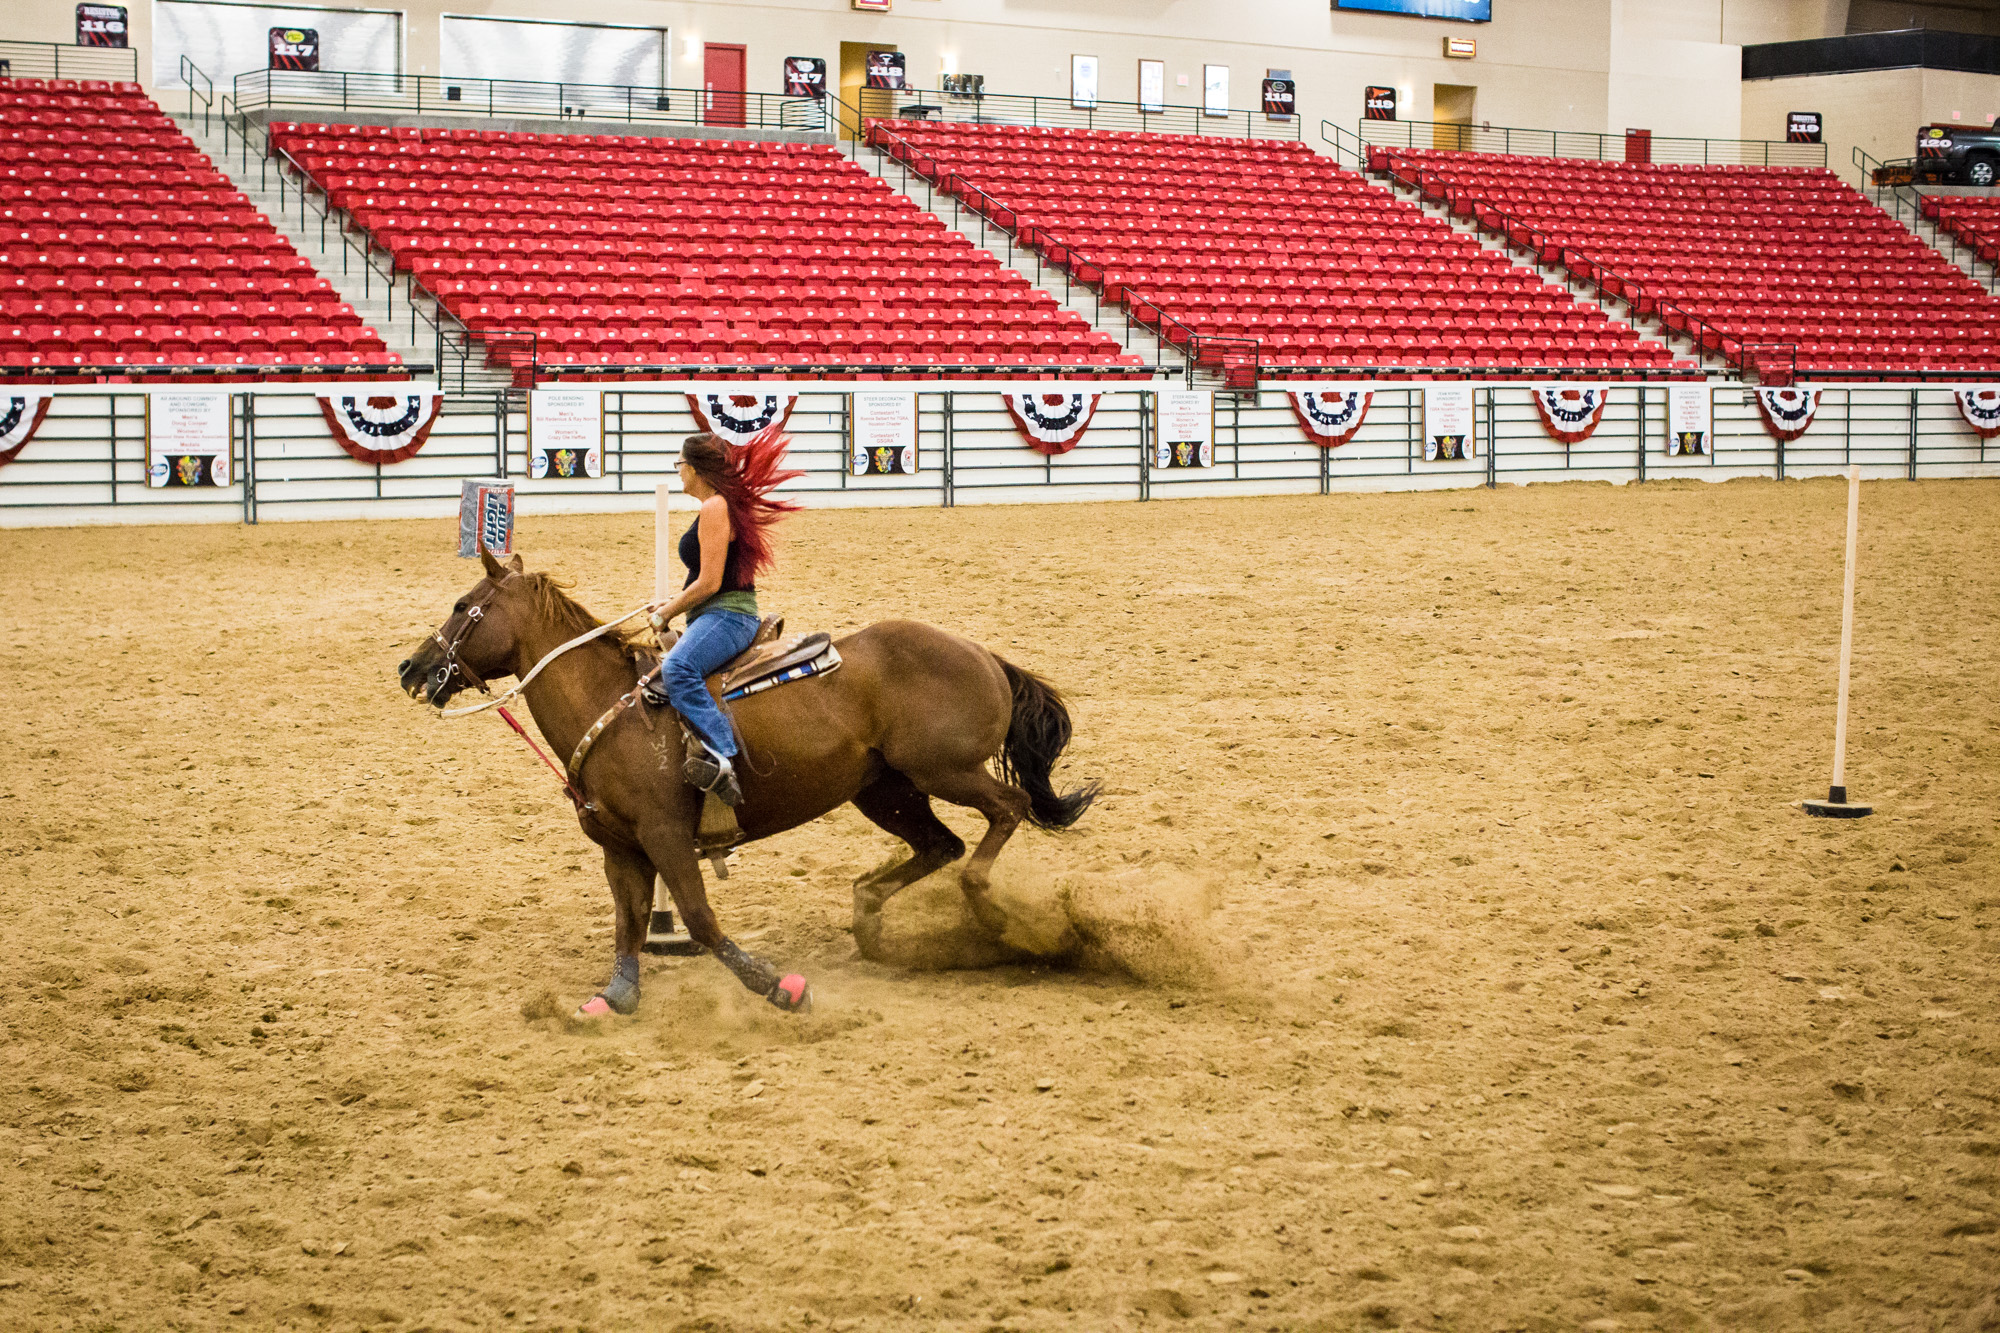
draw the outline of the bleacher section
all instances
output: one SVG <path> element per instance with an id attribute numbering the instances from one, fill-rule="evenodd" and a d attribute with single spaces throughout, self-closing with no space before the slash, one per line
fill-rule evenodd
<path id="1" fill-rule="evenodd" d="M 1972 249 L 1980 260 L 1990 263 L 2000 263 L 2000 200 L 1990 196 L 1949 196 L 1932 195 L 1922 198 L 1921 216 L 1934 220 L 1942 230 Z"/>
<path id="2" fill-rule="evenodd" d="M 557 136 L 475 130 L 272 124 L 271 151 L 285 155 L 473 333 L 487 338 L 492 360 L 518 359 L 525 350 L 494 335 L 534 333 L 536 360 L 546 367 L 682 366 L 911 367 L 1136 367 L 1141 363 L 1042 291 L 828 146 L 624 136 Z"/>
<path id="3" fill-rule="evenodd" d="M 1791 368 L 1818 376 L 1929 372 L 1983 373 L 2000 370 L 2000 304 L 1934 250 L 1824 168 L 1662 165 L 1426 150 L 1374 149 L 1369 163 L 1450 202 L 1454 212 L 1506 230 L 1512 239 L 1631 302 L 1636 314 L 1655 316 L 1733 362 L 1773 376 Z"/>
<path id="4" fill-rule="evenodd" d="M 138 84 L 0 79 L 0 368 L 36 377 L 128 374 L 145 367 L 207 367 L 188 374 L 210 379 L 227 368 L 294 367 L 307 374 L 397 363 L 398 359 L 141 90 Z"/>
<path id="5" fill-rule="evenodd" d="M 1177 346 L 1195 341 L 1202 360 L 1223 364 L 1242 354 L 1230 339 L 1256 339 L 1265 374 L 1342 367 L 1671 369 L 1672 354 L 1475 241 L 1298 143 L 1072 129 L 1041 129 L 914 121 L 879 121 L 870 124 L 870 141 L 1038 248 Z"/>

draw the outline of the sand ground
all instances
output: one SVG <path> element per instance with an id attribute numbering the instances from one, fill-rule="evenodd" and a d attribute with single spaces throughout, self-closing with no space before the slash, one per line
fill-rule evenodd
<path id="1" fill-rule="evenodd" d="M 396 692 L 391 667 L 473 579 L 444 522 L 2 532 L 0 780 L 0 1327 L 11 1329 L 1980 1329 L 2000 1327 L 2000 1001 L 1994 988 L 2000 912 L 2000 483 L 1885 483 L 1866 487 L 1850 786 L 1882 812 L 1860 823 L 1811 822 L 1790 803 L 1824 791 L 1829 758 L 1844 486 L 1823 480 L 804 515 L 765 596 L 803 629 L 911 615 L 976 637 L 1069 690 L 1080 732 L 1060 778 L 1103 778 L 1107 795 L 1072 834 L 1022 833 L 1000 862 L 1020 936 L 1055 955 L 1046 966 L 930 971 L 854 959 L 848 883 L 893 848 L 850 809 L 745 851 L 715 897 L 727 927 L 815 982 L 817 1013 L 785 1019 L 706 959 L 649 961 L 640 1016 L 592 1033 L 559 1018 L 607 974 L 610 907 L 596 862 L 550 776 L 492 716 L 444 723 Z M 650 585 L 649 519 L 528 519 L 519 538 L 531 567 L 566 569 L 599 611 L 626 608 Z M 959 918 L 953 885 L 927 881 L 888 908 L 899 948 L 948 944 Z"/>

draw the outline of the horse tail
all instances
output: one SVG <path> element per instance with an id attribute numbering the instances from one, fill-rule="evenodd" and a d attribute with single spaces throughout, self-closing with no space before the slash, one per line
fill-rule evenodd
<path id="1" fill-rule="evenodd" d="M 1040 677 L 996 657 L 1009 683 L 1012 695 L 1011 719 L 999 761 L 1001 777 L 1025 791 L 1030 799 L 1030 821 L 1042 829 L 1055 831 L 1071 827 L 1097 798 L 1101 784 L 1094 782 L 1060 795 L 1050 784 L 1052 768 L 1072 738 L 1071 716 L 1058 689 Z"/>

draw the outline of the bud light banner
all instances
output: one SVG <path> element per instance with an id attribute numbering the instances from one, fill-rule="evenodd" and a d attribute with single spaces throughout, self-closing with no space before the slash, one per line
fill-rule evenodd
<path id="1" fill-rule="evenodd" d="M 1757 404 L 1768 430 L 1778 441 L 1787 442 L 1801 438 L 1807 431 L 1819 405 L 1821 389 L 1759 387 L 1755 391 Z"/>
<path id="2" fill-rule="evenodd" d="M 129 45 L 129 29 L 127 9 L 123 6 L 91 3 L 81 3 L 76 6 L 76 42 L 77 46 L 123 48 Z"/>
<path id="3" fill-rule="evenodd" d="M 1296 112 L 1296 81 L 1290 79 L 1268 78 L 1262 81 L 1262 97 L 1264 114 L 1271 120 L 1290 120 Z"/>
<path id="4" fill-rule="evenodd" d="M 1089 425 L 1100 400 L 1102 393 L 1062 390 L 1051 386 L 1051 391 L 1003 392 L 1003 400 L 1017 429 L 1029 447 L 1046 455 L 1059 455 L 1073 449 Z"/>
<path id="5" fill-rule="evenodd" d="M 406 460 L 422 450 L 441 409 L 444 395 L 435 391 L 412 392 L 386 387 L 373 392 L 318 396 L 318 402 L 336 444 L 353 459 L 367 465 L 388 465 Z"/>
<path id="6" fill-rule="evenodd" d="M 1365 88 L 1364 103 L 1364 119 L 1392 121 L 1397 120 L 1397 90 L 1392 87 L 1369 86 Z"/>
<path id="7" fill-rule="evenodd" d="M 1424 433 L 1424 456 L 1427 461 L 1458 460 L 1476 456 L 1473 387 L 1468 383 L 1429 383 L 1423 387 Z"/>
<path id="8" fill-rule="evenodd" d="M 1608 401 L 1610 390 L 1608 386 L 1564 383 L 1536 386 L 1531 391 L 1537 410 L 1545 429 L 1552 438 L 1566 445 L 1575 445 L 1589 438 L 1599 424 Z"/>
<path id="9" fill-rule="evenodd" d="M 822 98 L 826 92 L 826 63 L 824 59 L 809 57 L 787 57 L 784 63 L 785 95 L 792 97 Z"/>
<path id="10" fill-rule="evenodd" d="M 12 462 L 33 438 L 47 414 L 53 400 L 51 395 L 44 393 L 11 392 L 0 394 L 0 467 Z"/>
<path id="11" fill-rule="evenodd" d="M 1991 439 L 2000 434 L 2000 387 L 1961 387 L 1953 391 L 1958 408 L 1967 424 L 1983 439 Z M 4 444 L 4 435 L 0 435 L 0 444 Z"/>
<path id="12" fill-rule="evenodd" d="M 274 28 L 269 29 L 269 68 L 274 70 L 297 71 L 317 71 L 320 67 L 320 42 L 317 30 L 302 28 Z"/>
<path id="13" fill-rule="evenodd" d="M 497 556 L 511 555 L 514 529 L 514 486 L 502 479 L 466 479 L 462 483 L 458 555 L 464 558 L 476 557 L 481 548 Z"/>
<path id="14" fill-rule="evenodd" d="M 1309 440 L 1323 448 L 1336 448 L 1351 440 L 1363 424 L 1372 401 L 1372 390 L 1364 385 L 1325 385 L 1314 388 L 1289 388 L 1285 390 L 1299 425 Z"/>
<path id="15" fill-rule="evenodd" d="M 1667 392 L 1666 453 L 1668 457 L 1691 456 L 1713 456 L 1713 407 L 1711 390 L 1706 384 L 1696 385 L 1669 385 Z"/>

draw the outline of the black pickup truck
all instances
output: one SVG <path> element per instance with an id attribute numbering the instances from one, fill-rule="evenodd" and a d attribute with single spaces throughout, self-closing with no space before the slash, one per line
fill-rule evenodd
<path id="1" fill-rule="evenodd" d="M 2000 127 L 1932 124 L 1919 128 L 1912 170 L 1915 179 L 1986 187 L 2000 182 Z"/>

